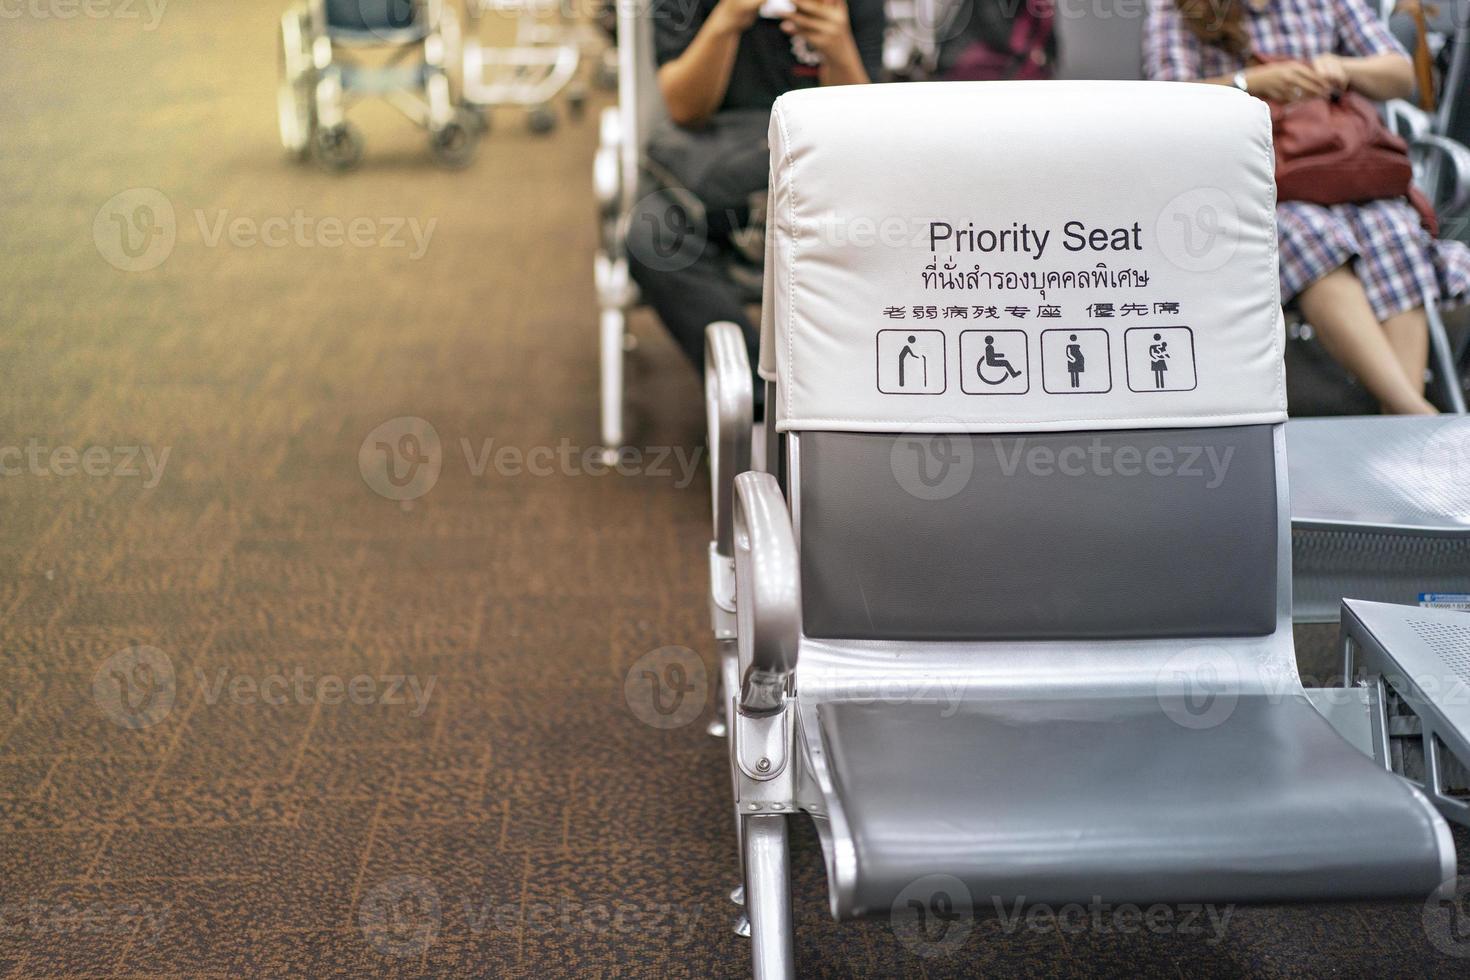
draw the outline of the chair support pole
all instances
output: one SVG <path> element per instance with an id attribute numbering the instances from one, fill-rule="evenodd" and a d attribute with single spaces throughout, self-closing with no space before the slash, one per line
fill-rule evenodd
<path id="1" fill-rule="evenodd" d="M 784 815 L 764 814 L 745 818 L 745 900 L 751 928 L 753 975 L 756 980 L 779 980 L 795 977 L 794 937 L 789 878 L 789 857 L 787 819 Z"/>

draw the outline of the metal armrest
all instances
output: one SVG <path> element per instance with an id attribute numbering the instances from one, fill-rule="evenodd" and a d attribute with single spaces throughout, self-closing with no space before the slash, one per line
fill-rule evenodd
<path id="1" fill-rule="evenodd" d="M 1410 141 L 1431 133 L 1432 125 L 1429 115 L 1415 105 L 1403 99 L 1395 99 L 1384 103 L 1382 109 L 1387 125 L 1393 132 Z"/>
<path id="2" fill-rule="evenodd" d="M 739 326 L 729 322 L 717 322 L 706 327 L 705 385 L 708 446 L 710 465 L 713 538 L 710 547 L 711 602 L 716 638 L 729 639 L 735 635 L 735 577 L 733 535 L 733 502 L 735 477 L 750 470 L 753 409 L 752 378 L 744 338 Z"/>
<path id="3" fill-rule="evenodd" d="M 1438 166 L 1448 167 L 1449 198 L 1437 203 L 1441 213 L 1456 213 L 1470 201 L 1470 148 L 1450 138 L 1430 133 L 1413 136 L 1409 141 L 1411 152 L 1416 162 L 1425 161 L 1426 157 L 1435 157 Z M 1432 193 L 1437 182 L 1432 180 L 1426 190 Z M 1436 170 L 1437 175 L 1443 175 L 1443 171 Z"/>
<path id="4" fill-rule="evenodd" d="M 751 716 L 780 712 L 797 661 L 800 629 L 800 585 L 798 555 L 789 513 L 775 478 L 768 473 L 746 472 L 736 478 L 733 536 L 737 579 L 738 652 L 741 674 L 740 711 Z"/>

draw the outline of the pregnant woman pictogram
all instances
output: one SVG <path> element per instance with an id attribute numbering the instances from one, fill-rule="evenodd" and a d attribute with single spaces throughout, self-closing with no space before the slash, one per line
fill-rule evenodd
<path id="1" fill-rule="evenodd" d="M 999 385 L 1012 378 L 1018 377 L 1022 372 L 1013 367 L 1003 353 L 998 353 L 995 348 L 993 334 L 985 336 L 985 350 L 984 355 L 977 363 L 976 368 L 977 374 L 982 382 L 989 385 Z M 986 377 L 985 370 L 986 366 L 1004 369 L 1007 373 L 1003 376 L 993 379 Z"/>
<path id="2" fill-rule="evenodd" d="M 1081 346 L 1077 342 L 1078 338 L 1076 334 L 1070 334 L 1068 343 L 1065 348 L 1065 352 L 1068 372 L 1070 376 L 1070 387 L 1075 389 L 1080 387 L 1080 377 L 1085 369 L 1085 358 Z"/>

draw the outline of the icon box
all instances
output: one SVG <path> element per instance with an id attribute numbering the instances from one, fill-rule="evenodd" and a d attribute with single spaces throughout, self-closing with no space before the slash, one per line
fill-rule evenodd
<path id="1" fill-rule="evenodd" d="M 943 331 L 928 329 L 886 329 L 877 331 L 877 389 L 880 393 L 904 395 L 939 395 L 947 388 L 946 341 Z"/>
<path id="2" fill-rule="evenodd" d="M 981 395 L 1020 395 L 1028 392 L 1030 385 L 1028 338 L 1025 331 L 1012 329 L 993 329 L 989 330 L 967 330 L 960 333 L 961 388 L 966 394 Z M 996 364 L 989 363 L 986 352 L 987 342 L 993 349 Z"/>
<path id="3" fill-rule="evenodd" d="M 1196 364 L 1192 329 L 1186 326 L 1168 327 L 1137 327 L 1125 331 L 1125 359 L 1129 390 L 1139 393 L 1163 391 L 1178 392 L 1195 390 L 1197 383 Z"/>
<path id="4" fill-rule="evenodd" d="M 1100 328 L 1079 328 L 1075 329 L 1052 329 L 1043 331 L 1040 338 L 1043 391 L 1053 394 L 1093 394 L 1109 392 L 1112 388 L 1110 338 L 1108 331 Z M 1074 362 L 1082 366 L 1074 375 L 1071 369 Z M 1069 358 L 1069 348 L 1078 348 L 1078 353 Z"/>

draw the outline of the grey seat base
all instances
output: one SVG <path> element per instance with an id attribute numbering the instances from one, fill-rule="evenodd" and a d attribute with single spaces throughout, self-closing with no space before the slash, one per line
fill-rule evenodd
<path id="1" fill-rule="evenodd" d="M 938 705 L 835 701 L 818 706 L 820 737 L 830 765 L 836 800 L 853 842 L 857 879 L 839 915 L 887 914 L 903 889 L 926 875 L 949 875 L 963 882 L 976 909 L 1016 902 L 1252 902 L 1399 897 L 1423 900 L 1455 873 L 1453 844 L 1429 801 L 1401 778 L 1379 767 L 1340 738 L 1302 696 L 1224 695 L 1214 702 L 1165 706 L 1158 698 L 1137 696 L 1019 701 L 963 701 L 951 715 Z"/>

